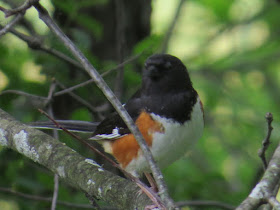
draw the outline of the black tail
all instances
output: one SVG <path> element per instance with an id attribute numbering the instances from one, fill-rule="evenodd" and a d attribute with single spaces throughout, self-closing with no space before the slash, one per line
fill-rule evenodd
<path id="1" fill-rule="evenodd" d="M 74 120 L 56 120 L 59 124 L 60 125 L 70 131 L 74 132 L 78 132 L 93 133 L 99 123 L 97 122 L 90 122 Z M 34 122 L 28 123 L 29 126 L 40 129 L 51 129 L 62 130 L 56 126 L 52 121 L 37 121 L 39 122 Z"/>

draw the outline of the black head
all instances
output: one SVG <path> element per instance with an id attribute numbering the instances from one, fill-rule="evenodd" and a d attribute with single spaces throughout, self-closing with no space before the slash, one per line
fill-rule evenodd
<path id="1" fill-rule="evenodd" d="M 143 94 L 150 95 L 162 93 L 171 93 L 192 90 L 192 84 L 189 75 L 185 66 L 181 61 L 181 60 L 176 57 L 172 56 L 168 54 L 156 54 L 151 56 L 147 59 L 145 63 L 145 67 L 143 71 L 142 92 Z"/>

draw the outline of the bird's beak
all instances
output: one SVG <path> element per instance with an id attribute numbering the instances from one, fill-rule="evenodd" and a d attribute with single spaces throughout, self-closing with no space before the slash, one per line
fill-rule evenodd
<path id="1" fill-rule="evenodd" d="M 160 74 L 160 73 L 157 67 L 153 65 L 152 65 L 148 67 L 147 70 L 148 76 L 152 78 L 152 79 L 156 79 L 159 78 Z"/>

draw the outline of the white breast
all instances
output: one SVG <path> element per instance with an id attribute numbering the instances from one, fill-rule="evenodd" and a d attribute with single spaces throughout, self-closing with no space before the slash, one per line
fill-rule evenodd
<path id="1" fill-rule="evenodd" d="M 202 135 L 203 130 L 204 126 L 203 113 L 199 97 L 192 111 L 191 120 L 187 121 L 183 124 L 177 123 L 170 119 L 164 118 L 159 117 L 158 115 L 152 114 L 153 119 L 161 123 L 164 128 L 165 133 L 154 133 L 154 140 L 151 149 L 153 156 L 161 168 L 167 166 L 184 155 L 187 151 L 191 149 L 196 142 Z M 129 163 L 125 169 L 135 175 L 137 175 L 144 171 L 149 171 L 149 167 L 144 157 L 140 151 L 137 159 L 135 159 Z"/>

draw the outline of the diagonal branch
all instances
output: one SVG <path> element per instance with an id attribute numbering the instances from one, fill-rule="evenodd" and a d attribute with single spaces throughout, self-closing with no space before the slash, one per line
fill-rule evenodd
<path id="1" fill-rule="evenodd" d="M 39 17 L 50 29 L 63 43 L 71 52 L 82 65 L 89 75 L 94 79 L 96 84 L 102 91 L 107 98 L 122 118 L 135 137 L 148 162 L 156 182 L 158 186 L 159 192 L 164 204 L 169 208 L 174 207 L 175 205 L 171 198 L 170 198 L 168 194 L 166 185 L 163 179 L 163 176 L 160 170 L 152 156 L 151 152 L 146 144 L 144 139 L 139 130 L 134 123 L 132 119 L 127 112 L 115 95 L 114 95 L 112 91 L 108 86 L 103 79 L 98 73 L 96 69 L 94 68 L 83 54 L 62 31 L 55 23 L 49 15 L 46 9 L 38 3 L 34 5 L 39 13 Z"/>
<path id="2" fill-rule="evenodd" d="M 19 13 L 13 20 L 3 27 L 0 31 L 0 37 L 4 35 L 10 30 L 11 30 L 12 27 L 23 18 L 24 14 L 25 13 Z"/>
<path id="3" fill-rule="evenodd" d="M 86 107 L 93 113 L 98 112 L 91 104 L 82 98 L 78 95 L 74 93 L 71 91 L 64 91 L 64 93 L 67 93 L 77 101 Z M 62 91 L 64 90 L 67 90 L 65 86 L 63 84 L 56 80 L 57 85 L 62 89 L 63 89 Z M 54 97 L 61 95 L 63 94 L 56 94 L 60 92 L 61 92 L 61 91 L 54 93 Z"/>
<path id="4" fill-rule="evenodd" d="M 17 8 L 9 10 L 4 8 L 1 5 L 0 7 L 0 11 L 2 11 L 5 15 L 6 18 L 13 15 L 17 14 L 17 15 L 13 20 L 0 30 L 0 37 L 9 31 L 12 27 L 14 25 L 23 18 L 24 15 L 27 9 L 29 9 L 34 4 L 39 2 L 39 0 L 26 0 L 24 3 L 24 4 Z"/>
<path id="5" fill-rule="evenodd" d="M 30 48 L 34 50 L 39 50 L 43 52 L 47 53 L 53 56 L 65 61 L 66 62 L 79 69 L 83 69 L 83 68 L 78 62 L 59 51 L 55 49 L 44 46 L 43 43 L 39 37 L 35 36 L 28 36 L 12 28 L 8 31 L 18 37 L 20 39 L 24 41 L 28 46 Z M 0 25 L 0 29 L 4 27 Z"/>
<path id="6" fill-rule="evenodd" d="M 25 13 L 25 11 L 31 7 L 32 7 L 32 5 L 39 2 L 39 0 L 26 0 L 22 5 L 14 9 L 9 10 L 5 9 L 2 7 L 0 7 L 0 10 L 4 12 L 6 18 L 13 15 L 20 13 Z"/>
<path id="7" fill-rule="evenodd" d="M 140 57 L 142 53 L 140 53 L 136 55 L 129 58 L 123 62 L 119 64 L 115 67 L 106 71 L 100 75 L 102 76 L 103 78 L 112 72 L 124 67 L 127 64 L 134 61 L 135 60 Z M 74 86 L 68 88 L 57 92 L 53 95 L 56 96 L 62 95 L 66 93 L 71 92 L 81 87 L 83 87 L 90 84 L 95 82 L 95 80 L 94 79 L 90 79 L 86 81 Z"/>
<path id="8" fill-rule="evenodd" d="M 47 103 L 48 99 L 49 98 L 40 96 L 27 93 L 23 91 L 17 90 L 4 90 L 6 91 L 2 91 L 0 94 L 0 96 L 5 94 L 9 94 L 10 93 L 19 95 L 31 98 L 33 100 L 38 100 L 44 102 L 42 103 Z"/>
<path id="9" fill-rule="evenodd" d="M 28 47 L 34 50 L 38 50 L 49 54 L 62 60 L 79 69 L 83 69 L 83 67 L 75 60 L 63 53 L 53 48 L 48 47 L 43 45 L 43 41 L 39 37 L 35 36 L 28 36 L 18 31 L 13 28 L 11 28 L 6 32 L 10 32 L 23 41 L 28 45 Z M 105 76 L 106 76 L 112 72 L 118 70 L 128 64 L 134 61 L 140 57 L 143 53 L 140 53 L 136 55 L 131 57 L 119 64 L 115 67 L 101 74 L 103 78 Z M 81 83 L 81 87 L 82 86 L 95 82 L 91 79 L 83 83 L 85 83 L 86 84 Z M 0 23 L 0 30 L 4 28 Z M 61 93 L 60 92 L 56 92 L 60 94 L 64 93 L 61 90 Z M 74 86 L 75 88 L 71 90 L 73 90 L 79 87 L 77 84 L 78 87 Z"/>

